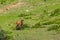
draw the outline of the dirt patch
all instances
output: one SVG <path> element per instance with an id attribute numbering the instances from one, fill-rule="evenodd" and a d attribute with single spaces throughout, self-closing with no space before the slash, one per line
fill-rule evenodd
<path id="1" fill-rule="evenodd" d="M 16 2 L 18 3 L 11 4 L 7 6 L 4 8 L 0 8 L 0 13 L 4 12 L 11 9 L 15 8 L 19 6 L 22 6 L 23 4 L 23 2 Z"/>

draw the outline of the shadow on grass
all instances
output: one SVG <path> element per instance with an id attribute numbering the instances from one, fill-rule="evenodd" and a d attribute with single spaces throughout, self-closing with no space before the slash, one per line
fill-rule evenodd
<path id="1" fill-rule="evenodd" d="M 24 30 L 25 28 L 29 28 L 28 24 L 24 24 L 20 27 L 21 26 L 16 27 L 16 25 L 13 29 L 13 30 Z M 17 28 L 18 28 L 19 29 L 17 29 Z"/>

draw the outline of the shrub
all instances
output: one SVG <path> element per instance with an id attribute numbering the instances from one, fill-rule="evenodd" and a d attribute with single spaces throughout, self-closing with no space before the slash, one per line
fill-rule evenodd
<path id="1" fill-rule="evenodd" d="M 47 0 L 44 0 L 45 3 Z"/>
<path id="2" fill-rule="evenodd" d="M 6 40 L 7 38 L 5 37 L 7 37 L 5 32 L 1 27 L 0 29 L 0 40 Z"/>
<path id="3" fill-rule="evenodd" d="M 48 11 L 44 10 L 44 14 L 45 13 Z"/>
<path id="4" fill-rule="evenodd" d="M 18 17 L 23 17 L 27 16 L 32 15 L 31 13 L 25 14 L 21 13 L 23 14 L 19 14 Z"/>
<path id="5" fill-rule="evenodd" d="M 25 17 L 25 19 L 31 19 L 33 17 Z"/>
<path id="6" fill-rule="evenodd" d="M 21 27 L 25 28 L 29 28 L 28 24 L 25 24 Z"/>
<path id="7" fill-rule="evenodd" d="M 43 25 L 49 25 L 54 23 L 55 22 L 48 21 L 42 24 Z"/>
<path id="8" fill-rule="evenodd" d="M 50 16 L 55 16 L 60 15 L 60 9 L 54 9 L 56 10 L 52 11 Z"/>
<path id="9" fill-rule="evenodd" d="M 49 30 L 47 31 L 56 30 L 60 28 L 60 25 L 53 25 L 47 29 Z"/>
<path id="10" fill-rule="evenodd" d="M 12 32 L 8 30 L 7 31 L 3 29 L 0 27 L 0 40 L 9 40 L 9 39 L 13 37 L 10 35 Z"/>
<path id="11" fill-rule="evenodd" d="M 0 3 L 0 4 L 4 4 L 6 1 L 5 0 L 1 0 Z"/>
<path id="12" fill-rule="evenodd" d="M 37 23 L 33 26 L 31 27 L 34 28 L 46 28 L 39 23 L 41 22 L 39 22 Z"/>
<path id="13" fill-rule="evenodd" d="M 6 31 L 6 37 L 7 35 L 6 40 L 8 40 L 12 38 L 12 31 L 8 31 L 10 30 Z"/>

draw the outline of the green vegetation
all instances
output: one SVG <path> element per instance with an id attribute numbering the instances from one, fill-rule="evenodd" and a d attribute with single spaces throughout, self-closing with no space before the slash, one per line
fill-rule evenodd
<path id="1" fill-rule="evenodd" d="M 24 5 L 23 6 L 14 8 L 5 12 L 0 13 L 0 25 L 4 30 L 5 31 L 6 31 L 7 36 L 7 40 L 56 40 L 54 39 L 58 40 L 59 36 L 60 36 L 60 34 L 57 34 L 57 31 L 60 32 L 60 0 L 19 0 L 19 1 L 17 0 L 8 0 L 10 1 L 6 0 L 0 0 L 0 8 L 3 7 L 1 8 L 5 7 L 10 4 L 13 4 L 20 1 L 22 2 L 24 2 Z M 22 16 L 24 19 L 24 26 L 23 24 L 24 30 L 17 30 L 19 31 L 15 30 L 15 28 L 16 24 L 15 24 L 18 19 L 19 21 Z"/>
<path id="2" fill-rule="evenodd" d="M 15 3 L 19 1 L 17 0 L 18 1 L 15 0 L 0 0 L 0 8 L 4 7 L 12 3 Z"/>

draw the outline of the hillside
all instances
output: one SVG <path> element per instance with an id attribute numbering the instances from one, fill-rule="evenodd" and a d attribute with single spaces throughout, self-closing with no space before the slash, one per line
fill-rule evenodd
<path id="1" fill-rule="evenodd" d="M 0 25 L 2 28 L 3 29 L 6 31 L 7 31 L 8 34 L 6 34 L 12 37 L 6 40 L 60 40 L 60 34 L 56 32 L 56 31 L 60 32 L 60 0 L 8 0 L 10 1 L 6 0 L 2 0 L 4 1 L 0 0 Z M 23 30 L 18 31 L 16 30 L 15 29 L 16 24 L 15 24 L 17 20 L 20 20 L 21 18 L 22 16 L 24 18 L 24 22 L 25 26 L 28 26 L 28 28 L 26 28 Z M 47 31 L 50 30 L 52 31 Z"/>

